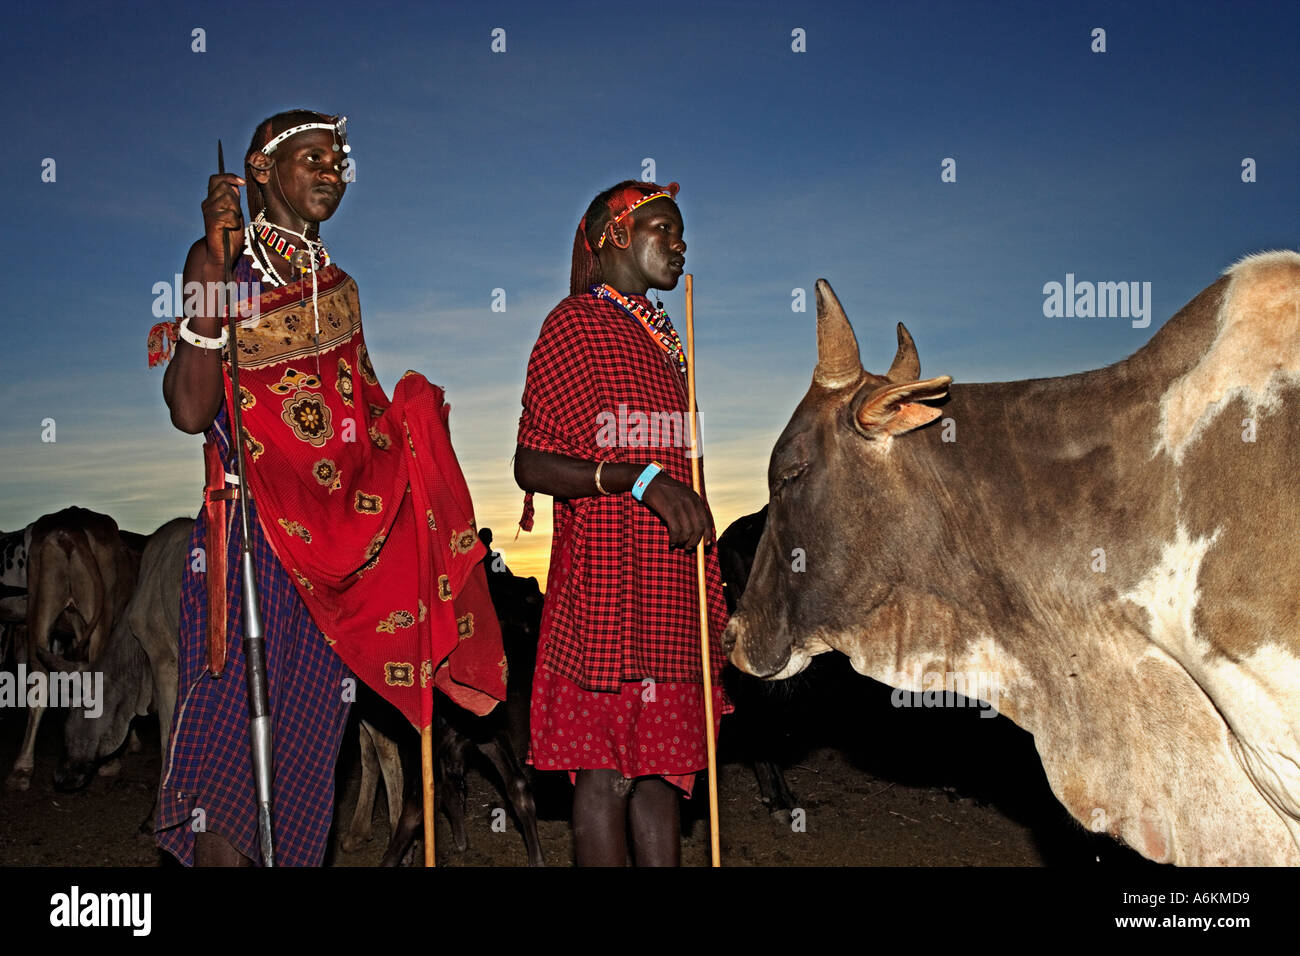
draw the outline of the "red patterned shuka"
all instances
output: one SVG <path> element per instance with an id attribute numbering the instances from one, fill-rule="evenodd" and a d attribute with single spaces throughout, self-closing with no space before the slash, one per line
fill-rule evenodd
<path id="1" fill-rule="evenodd" d="M 469 491 L 451 445 L 443 391 L 409 370 L 397 385 L 391 402 L 377 382 L 362 335 L 357 286 L 341 269 L 331 265 L 318 273 L 317 309 L 313 312 L 309 281 L 263 292 L 259 315 L 238 332 L 240 391 L 248 484 L 267 538 L 329 644 L 356 674 L 421 727 L 431 719 L 420 707 L 430 682 L 473 713 L 484 714 L 505 696 L 506 666 L 498 624 L 489 599 Z M 227 404 L 232 400 L 232 382 L 226 374 Z"/>
<path id="2" fill-rule="evenodd" d="M 690 694 L 700 715 L 694 730 L 703 738 L 698 594 L 695 554 L 670 548 L 666 525 L 642 503 L 625 493 L 555 501 L 551 568 L 538 652 L 538 688 L 534 694 L 534 762 L 541 766 L 572 769 L 614 767 L 630 777 L 650 772 L 670 776 L 700 769 L 692 745 L 672 759 L 650 764 L 622 751 L 646 751 L 645 740 L 630 736 L 615 744 L 618 754 L 595 754 L 580 746 L 556 764 L 549 755 L 583 725 L 555 713 L 565 681 L 598 695 L 610 708 L 646 697 L 626 682 L 656 681 L 661 703 L 671 684 Z M 691 484 L 686 379 L 635 319 L 614 304 L 585 294 L 567 297 L 547 316 L 529 361 L 518 440 L 522 447 L 584 459 L 639 463 L 660 462 L 670 477 Z M 726 661 L 719 640 L 728 620 L 715 548 L 705 552 L 716 718 L 731 707 L 721 693 L 720 675 Z M 629 734 L 628 721 L 611 711 L 609 722 Z M 627 297 L 649 308 L 648 299 L 636 295 Z M 543 671 L 562 679 L 558 686 Z"/>

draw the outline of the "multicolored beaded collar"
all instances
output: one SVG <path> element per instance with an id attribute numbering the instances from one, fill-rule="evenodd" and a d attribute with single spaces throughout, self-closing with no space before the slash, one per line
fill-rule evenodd
<path id="1" fill-rule="evenodd" d="M 284 227 L 275 227 L 264 219 L 260 213 L 253 224 L 259 237 L 267 248 L 294 264 L 304 273 L 309 271 L 309 267 L 300 262 L 297 253 L 297 248 L 285 237 L 280 235 L 279 229 Z M 330 264 L 330 256 L 321 242 L 308 242 L 317 269 L 322 269 Z"/>
<path id="2" fill-rule="evenodd" d="M 686 372 L 686 358 L 680 338 L 665 310 L 661 307 L 655 309 L 653 313 L 644 306 L 632 301 L 608 284 L 592 285 L 590 293 L 598 299 L 606 299 L 616 304 L 640 323 L 647 333 L 665 353 L 676 361 L 678 369 L 684 376 Z"/>

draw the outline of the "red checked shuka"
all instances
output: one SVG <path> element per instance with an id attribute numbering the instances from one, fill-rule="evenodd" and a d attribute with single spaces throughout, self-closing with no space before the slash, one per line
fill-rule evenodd
<path id="1" fill-rule="evenodd" d="M 690 552 L 670 550 L 667 527 L 651 510 L 628 493 L 555 500 L 552 554 L 540 639 L 533 705 L 533 763 L 547 769 L 617 768 L 626 776 L 687 774 L 705 766 L 696 557 Z M 588 294 L 567 297 L 547 316 L 529 362 L 518 441 L 523 447 L 595 461 L 646 463 L 656 459 L 671 477 L 690 485 L 689 424 L 685 376 L 638 322 L 617 305 Z M 726 661 L 719 642 L 728 619 L 715 548 L 705 553 L 716 716 L 731 709 L 721 694 L 720 673 Z M 653 703 L 661 705 L 662 721 L 644 712 Z M 613 728 L 612 733 L 590 732 L 589 723 Z M 627 297 L 649 309 L 644 295 Z M 653 742 L 644 734 L 653 725 Z"/>

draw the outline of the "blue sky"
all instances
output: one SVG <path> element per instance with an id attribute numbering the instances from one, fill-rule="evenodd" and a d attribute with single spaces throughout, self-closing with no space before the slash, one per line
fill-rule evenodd
<path id="1" fill-rule="evenodd" d="M 426 6 L 327 3 L 277 4 L 63 4 L 8 12 L 1 45 L 5 87 L 4 347 L 0 359 L 0 527 L 13 528 L 74 502 L 109 514 L 141 532 L 198 509 L 202 480 L 200 440 L 172 430 L 161 397 L 161 372 L 144 365 L 154 283 L 171 279 L 203 225 L 199 208 L 220 136 L 235 167 L 257 121 L 296 105 L 348 115 L 358 174 L 338 214 L 321 229 L 337 262 L 358 280 L 370 353 L 386 388 L 411 367 L 447 388 L 454 440 L 483 524 L 493 526 L 513 568 L 540 573 L 549 547 L 549 506 L 540 500 L 538 532 L 511 542 L 521 498 L 509 471 L 527 357 L 546 312 L 566 293 L 572 232 L 592 194 L 654 162 L 657 181 L 678 180 L 695 289 L 699 386 L 711 498 L 719 527 L 763 505 L 769 449 L 805 390 L 816 358 L 811 290 L 818 275 L 830 279 L 854 323 L 868 368 L 884 369 L 893 353 L 893 323 L 904 320 L 916 338 L 924 372 L 967 382 L 1061 374 L 1110 363 L 1132 352 L 1236 258 L 1261 249 L 1300 246 L 1300 10 L 1295 3 L 1063 4 L 668 3 L 626 6 L 565 2 Z M 1042 285 L 1070 274 L 1081 280 L 1151 282 L 1152 324 L 1138 330 L 1125 318 L 1045 318 Z M 681 290 L 663 296 L 670 315 L 682 318 Z M 809 311 L 791 311 L 793 289 L 808 290 Z M 1242 158 L 1256 160 L 1257 182 L 1242 183 Z M 56 160 L 56 182 L 41 182 L 43 159 Z M 943 159 L 956 160 L 956 182 L 941 182 Z M 1090 51 L 1096 27 L 1106 30 L 1106 53 Z M 506 52 L 491 52 L 493 29 L 505 29 Z M 56 442 L 40 441 L 45 418 L 56 420 Z M 192 52 L 192 29 L 204 29 L 206 52 Z M 506 290 L 506 312 L 491 311 L 495 288 Z M 792 30 L 805 31 L 807 52 L 792 51 Z"/>

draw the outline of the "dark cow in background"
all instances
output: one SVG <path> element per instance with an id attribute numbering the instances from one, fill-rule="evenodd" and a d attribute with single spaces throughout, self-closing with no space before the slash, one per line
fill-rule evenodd
<path id="1" fill-rule="evenodd" d="M 40 518 L 32 526 L 28 560 L 27 634 L 16 658 L 27 667 L 48 676 L 48 660 L 55 651 L 51 637 L 57 621 L 65 616 L 75 635 L 69 658 L 95 665 L 133 590 L 137 560 L 123 541 L 113 518 L 74 506 Z M 33 769 L 36 736 L 45 706 L 30 706 L 24 743 L 6 783 L 10 789 L 27 790 Z"/>
<path id="2" fill-rule="evenodd" d="M 784 712 L 784 688 L 775 688 L 729 667 L 722 676 L 727 691 L 737 710 L 725 719 L 721 744 L 739 760 L 753 766 L 761 801 L 770 812 L 784 819 L 796 805 L 796 799 L 788 785 L 778 757 L 789 731 Z M 719 537 L 717 547 L 724 592 L 729 613 L 734 613 L 747 585 L 756 553 L 766 522 L 767 509 L 765 505 L 761 511 L 735 519 Z"/>
<path id="3" fill-rule="evenodd" d="M 463 852 L 467 847 L 467 759 L 477 751 L 494 767 L 526 844 L 530 866 L 544 865 L 529 769 L 521 762 L 529 741 L 529 703 L 543 597 L 536 579 L 514 576 L 490 547 L 491 529 L 481 530 L 490 551 L 484 560 L 490 595 L 500 623 L 508 667 L 507 700 L 486 716 L 473 715 L 454 705 L 440 693 L 435 693 L 435 797 L 449 820 L 456 849 Z M 380 866 L 397 866 L 407 857 L 423 827 L 419 737 L 395 709 L 364 687 L 358 693 L 362 774 L 358 802 L 340 844 L 345 851 L 354 852 L 371 838 L 373 806 L 378 784 L 383 779 L 389 808 L 390 840 Z"/>
<path id="4" fill-rule="evenodd" d="M 1102 369 L 1061 378 L 950 387 L 947 375 L 922 380 L 916 348 L 900 324 L 895 362 L 883 377 L 863 370 L 854 333 L 828 283 L 818 280 L 818 361 L 811 386 L 776 444 L 769 465 L 770 509 L 749 587 L 724 637 L 735 665 L 752 674 L 780 679 L 801 671 L 814 655 L 838 649 L 858 672 L 907 691 L 933 690 L 929 675 L 962 675 L 979 696 L 1033 735 L 1052 791 L 1079 822 L 1124 841 L 1150 859 L 1185 864 L 1300 864 L 1300 481 L 1294 463 L 1300 436 L 1300 253 L 1276 252 L 1246 258 L 1191 301 L 1130 358 Z M 806 552 L 805 571 L 791 567 L 795 547 Z"/>
<path id="5" fill-rule="evenodd" d="M 758 512 L 742 516 L 731 523 L 718 538 L 719 560 L 724 591 L 729 613 L 734 613 L 748 583 L 758 546 L 766 524 L 768 506 L 764 505 Z"/>

